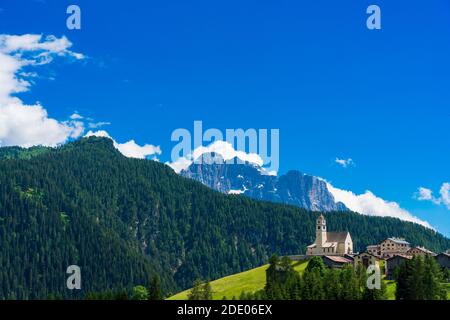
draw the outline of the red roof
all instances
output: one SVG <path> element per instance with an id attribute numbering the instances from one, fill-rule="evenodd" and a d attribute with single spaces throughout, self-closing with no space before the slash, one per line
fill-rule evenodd
<path id="1" fill-rule="evenodd" d="M 324 256 L 327 258 L 335 262 L 340 263 L 352 263 L 352 261 L 344 257 L 340 256 Z"/>

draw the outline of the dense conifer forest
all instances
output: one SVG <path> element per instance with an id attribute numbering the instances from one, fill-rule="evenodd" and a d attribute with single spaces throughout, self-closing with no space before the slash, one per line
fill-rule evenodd
<path id="1" fill-rule="evenodd" d="M 0 299 L 43 299 L 51 296 L 65 298 L 83 298 L 90 292 L 129 290 L 138 285 L 148 286 L 154 276 L 159 275 L 163 295 L 191 287 L 195 279 L 213 279 L 261 265 L 274 253 L 281 255 L 304 253 L 306 246 L 314 241 L 316 213 L 289 206 L 255 201 L 241 196 L 225 195 L 211 190 L 197 182 L 179 176 L 166 165 L 154 161 L 125 158 L 115 149 L 111 140 L 103 138 L 90 138 L 76 141 L 55 149 L 45 148 L 22 149 L 18 148 L 0 148 Z M 438 252 L 450 247 L 450 240 L 435 232 L 418 225 L 391 218 L 369 217 L 350 212 L 325 213 L 330 231 L 351 231 L 356 252 L 389 236 L 403 236 L 414 245 L 421 245 Z M 69 291 L 66 287 L 66 267 L 74 264 L 81 267 L 82 290 Z"/>

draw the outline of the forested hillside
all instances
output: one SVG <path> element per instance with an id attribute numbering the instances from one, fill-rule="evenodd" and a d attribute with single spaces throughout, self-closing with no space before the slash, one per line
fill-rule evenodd
<path id="1" fill-rule="evenodd" d="M 80 298 L 90 291 L 129 288 L 138 284 L 147 284 L 152 275 L 159 273 L 165 293 L 190 287 L 196 278 L 213 279 L 261 265 L 273 254 L 295 254 L 304 252 L 306 246 L 314 240 L 314 225 L 317 214 L 293 207 L 256 201 L 240 196 L 225 195 L 211 190 L 200 183 L 179 176 L 168 167 L 158 162 L 125 158 L 113 146 L 112 141 L 102 138 L 81 139 L 57 149 L 38 148 L 27 150 L 14 148 L 0 149 L 0 199 L 0 299 L 28 299 L 45 298 L 52 294 L 67 298 Z M 356 251 L 389 236 L 403 236 L 415 245 L 422 245 L 438 252 L 450 247 L 450 240 L 421 226 L 391 218 L 375 218 L 348 212 L 326 213 L 329 231 L 351 231 Z M 66 267 L 73 264 L 80 265 L 82 272 L 82 291 L 74 293 L 66 289 Z"/>

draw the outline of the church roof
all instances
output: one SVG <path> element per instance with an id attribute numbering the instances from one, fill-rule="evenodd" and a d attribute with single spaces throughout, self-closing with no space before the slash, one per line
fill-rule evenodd
<path id="1" fill-rule="evenodd" d="M 346 239 L 349 232 L 327 232 L 327 234 L 326 238 L 327 242 L 345 242 Z"/>

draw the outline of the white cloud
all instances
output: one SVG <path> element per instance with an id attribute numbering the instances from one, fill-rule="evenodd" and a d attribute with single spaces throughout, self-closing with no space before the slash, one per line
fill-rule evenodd
<path id="1" fill-rule="evenodd" d="M 87 121 L 89 128 L 94 129 L 110 124 L 106 122 L 99 122 L 95 123 L 76 112 L 71 115 L 68 121 L 59 121 L 49 117 L 46 109 L 38 102 L 28 105 L 14 95 L 29 90 L 32 84 L 29 78 L 36 78 L 39 74 L 23 69 L 34 68 L 53 62 L 54 57 L 67 57 L 78 60 L 86 58 L 83 54 L 73 52 L 68 49 L 73 45 L 65 36 L 58 38 L 52 35 L 45 37 L 41 35 L 28 34 L 16 36 L 2 34 L 0 38 L 0 146 L 17 145 L 25 147 L 36 145 L 54 146 L 64 143 L 71 138 L 75 139 L 83 135 L 85 128 L 85 121 Z M 144 158 L 150 155 L 161 154 L 160 148 L 147 144 L 143 146 L 137 145 L 134 139 L 122 144 L 114 141 L 114 145 L 127 157 Z M 90 135 L 110 136 L 104 131 L 94 132 L 90 131 Z"/>
<path id="2" fill-rule="evenodd" d="M 112 140 L 115 147 L 117 149 L 126 157 L 144 159 L 152 155 L 159 155 L 162 153 L 160 147 L 147 144 L 140 146 L 133 140 L 123 143 L 119 143 L 112 139 L 110 135 L 104 130 L 94 132 L 90 130 L 84 137 L 98 136 L 96 137 L 104 137 L 108 138 Z M 153 158 L 157 161 L 159 159 Z"/>
<path id="3" fill-rule="evenodd" d="M 428 189 L 429 188 L 420 187 L 416 193 L 414 194 L 414 198 L 421 201 L 430 201 L 435 204 L 438 205 L 444 205 L 450 210 L 450 182 L 446 182 L 442 184 L 442 185 L 439 192 L 439 197 L 435 197 L 433 194 L 432 190 Z"/>
<path id="4" fill-rule="evenodd" d="M 70 138 L 80 137 L 84 130 L 83 123 L 74 119 L 62 122 L 49 117 L 45 108 L 39 102 L 29 105 L 14 95 L 29 90 L 32 84 L 31 78 L 36 78 L 38 73 L 27 70 L 23 68 L 34 68 L 51 62 L 55 56 L 83 59 L 84 55 L 68 50 L 73 44 L 65 37 L 58 38 L 54 36 L 47 36 L 27 34 L 18 36 L 1 34 L 0 39 L 0 146 L 18 145 L 25 147 L 36 145 L 55 146 L 65 142 Z"/>
<path id="5" fill-rule="evenodd" d="M 92 123 L 88 123 L 88 127 L 91 129 L 97 129 L 101 127 L 111 125 L 111 123 L 109 122 L 90 122 Z"/>
<path id="6" fill-rule="evenodd" d="M 185 157 L 180 157 L 175 161 L 171 163 L 166 163 L 174 169 L 178 173 L 183 170 L 188 168 L 195 160 L 200 159 L 203 154 L 212 153 L 216 153 L 220 155 L 226 161 L 231 160 L 237 157 L 238 158 L 243 161 L 246 161 L 254 164 L 261 168 L 262 172 L 269 175 L 276 175 L 276 172 L 269 172 L 265 170 L 262 166 L 264 162 L 262 158 L 256 153 L 248 153 L 241 151 L 235 150 L 231 143 L 224 141 L 219 140 L 212 143 L 206 147 L 202 146 L 195 149 L 192 154 Z"/>
<path id="7" fill-rule="evenodd" d="M 346 207 L 353 211 L 366 215 L 377 216 L 386 216 L 398 218 L 402 220 L 416 223 L 424 226 L 433 229 L 429 223 L 414 216 L 408 211 L 400 207 L 398 203 L 390 201 L 387 201 L 377 196 L 370 191 L 366 191 L 365 193 L 358 195 L 354 194 L 353 192 L 336 188 L 327 182 L 327 188 L 334 197 L 336 202 L 340 202 L 344 203 Z"/>
<path id="8" fill-rule="evenodd" d="M 176 173 L 180 173 L 183 170 L 187 169 L 193 162 L 193 161 L 188 159 L 184 157 L 181 157 L 176 160 L 177 161 L 171 162 L 166 162 L 166 164 L 170 166 Z"/>
<path id="9" fill-rule="evenodd" d="M 420 187 L 416 195 L 414 196 L 418 199 L 416 200 L 429 200 L 434 202 L 438 199 L 435 199 L 433 195 L 432 190 L 422 187 Z"/>
<path id="10" fill-rule="evenodd" d="M 443 183 L 440 190 L 441 200 L 444 205 L 446 205 L 449 210 L 450 210 L 450 183 L 446 182 L 447 183 Z"/>
<path id="11" fill-rule="evenodd" d="M 71 115 L 70 118 L 70 119 L 75 120 L 82 120 L 84 117 L 77 113 L 75 113 Z"/>
<path id="12" fill-rule="evenodd" d="M 351 159 L 353 158 L 343 159 L 336 158 L 335 161 L 336 163 L 345 168 L 350 167 L 348 166 L 353 166 L 355 165 L 353 160 Z"/>
<path id="13" fill-rule="evenodd" d="M 35 63 L 47 63 L 52 60 L 54 55 L 63 56 L 71 56 L 77 59 L 85 59 L 84 55 L 79 53 L 73 52 L 68 49 L 73 45 L 65 36 L 58 38 L 53 35 L 44 36 L 36 34 L 14 35 L 8 35 L 2 34 L 0 37 L 0 51 L 8 54 L 15 53 L 22 55 L 26 53 L 36 53 L 31 56 L 33 60 L 29 60 L 28 62 Z"/>

